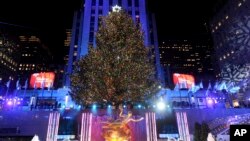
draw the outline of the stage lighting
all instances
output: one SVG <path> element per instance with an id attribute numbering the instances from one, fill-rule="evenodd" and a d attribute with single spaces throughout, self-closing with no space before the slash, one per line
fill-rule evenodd
<path id="1" fill-rule="evenodd" d="M 163 101 L 161 101 L 157 103 L 157 107 L 160 111 L 161 110 L 165 109 L 165 103 L 164 105 Z"/>

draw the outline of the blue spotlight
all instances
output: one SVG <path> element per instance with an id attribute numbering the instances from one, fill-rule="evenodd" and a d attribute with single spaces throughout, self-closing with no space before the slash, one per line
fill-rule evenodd
<path id="1" fill-rule="evenodd" d="M 111 105 L 108 105 L 108 108 L 111 108 Z"/>
<path id="2" fill-rule="evenodd" d="M 126 108 L 126 105 L 123 105 L 123 108 Z"/>

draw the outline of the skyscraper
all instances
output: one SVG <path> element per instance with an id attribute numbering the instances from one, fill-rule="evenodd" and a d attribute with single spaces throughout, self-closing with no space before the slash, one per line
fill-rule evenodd
<path id="1" fill-rule="evenodd" d="M 159 46 L 161 63 L 165 71 L 165 77 L 168 84 L 169 85 L 171 85 L 171 80 L 170 78 L 172 77 L 173 73 L 183 73 L 190 74 L 194 75 L 197 80 L 203 79 L 212 79 L 214 74 L 213 73 L 212 58 L 211 54 L 212 50 L 209 40 L 202 39 L 196 40 L 198 39 L 190 39 L 188 40 L 167 40 L 164 42 Z"/>
<path id="2" fill-rule="evenodd" d="M 0 29 L 0 66 L 0 86 L 2 82 L 7 82 L 9 79 L 9 77 L 14 78 L 16 75 L 18 60 L 20 59 L 19 54 L 20 49 L 16 38 L 8 34 Z"/>
<path id="3" fill-rule="evenodd" d="M 32 73 L 37 72 L 43 71 L 47 71 L 50 62 L 51 56 L 49 55 L 49 51 L 47 47 L 41 42 L 37 35 L 38 35 L 37 30 L 24 26 L 7 23 L 1 22 L 0 25 L 0 68 L 0 85 L 5 84 L 10 78 L 14 81 L 20 80 L 20 84 L 23 85 L 26 79 L 29 78 Z M 13 82 L 9 85 L 11 89 L 15 87 Z"/>
<path id="4" fill-rule="evenodd" d="M 250 80 L 250 56 L 249 58 L 250 50 L 250 22 L 249 9 L 250 1 L 244 0 L 228 0 L 226 4 L 222 8 L 218 9 L 218 11 L 210 22 L 210 26 L 214 42 L 214 46 L 216 53 L 218 65 L 217 70 L 217 76 L 223 80 L 229 82 L 233 82 L 240 86 L 247 84 L 246 82 Z"/>
<path id="5" fill-rule="evenodd" d="M 49 67 L 49 63 L 50 63 L 52 58 L 49 50 L 41 41 L 39 37 L 38 37 L 33 34 L 29 35 L 21 34 L 19 37 L 19 43 L 21 47 L 20 55 L 21 55 L 19 62 L 18 69 L 18 74 L 21 79 L 24 79 L 21 81 L 24 81 L 31 76 L 32 73 L 44 71 L 48 71 Z"/>
<path id="6" fill-rule="evenodd" d="M 156 29 L 156 24 L 154 20 L 154 15 L 150 15 L 147 10 L 146 5 L 146 0 L 85 0 L 82 8 L 74 13 L 72 29 L 72 33 L 70 45 L 69 56 L 67 65 L 66 80 L 65 85 L 68 86 L 70 85 L 69 75 L 72 73 L 74 62 L 82 57 L 88 53 L 88 46 L 92 44 L 95 48 L 95 34 L 98 30 L 98 24 L 100 20 L 100 16 L 105 16 L 111 11 L 113 6 L 118 5 L 130 15 L 135 22 L 139 22 L 144 33 L 144 42 L 145 46 L 151 48 L 155 59 L 156 69 L 157 73 L 157 77 L 160 78 L 161 76 L 159 54 L 158 43 Z"/>

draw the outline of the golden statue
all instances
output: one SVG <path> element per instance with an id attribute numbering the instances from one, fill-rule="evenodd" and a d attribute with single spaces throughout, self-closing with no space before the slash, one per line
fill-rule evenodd
<path id="1" fill-rule="evenodd" d="M 130 110 L 127 115 L 123 115 L 123 108 L 121 107 L 119 107 L 120 110 L 119 119 L 118 119 L 114 121 L 106 122 L 102 122 L 102 123 L 106 124 L 101 127 L 104 129 L 103 136 L 105 140 L 106 141 L 129 141 L 131 138 L 131 132 L 129 127 L 128 124 L 130 121 L 134 122 L 138 122 L 144 119 L 142 116 L 140 119 L 133 119 L 132 117 L 132 113 Z"/>

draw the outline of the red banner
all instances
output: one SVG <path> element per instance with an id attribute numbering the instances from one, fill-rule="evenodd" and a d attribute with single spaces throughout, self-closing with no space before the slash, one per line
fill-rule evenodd
<path id="1" fill-rule="evenodd" d="M 53 72 L 43 72 L 39 73 L 35 73 L 31 75 L 30 83 L 30 87 L 33 88 L 45 88 L 52 87 L 54 82 L 55 77 L 55 73 Z"/>
<path id="2" fill-rule="evenodd" d="M 173 76 L 173 81 L 175 85 L 178 84 L 179 84 L 181 88 L 191 88 L 192 86 L 195 82 L 194 76 L 186 74 L 184 74 L 174 73 Z"/>

